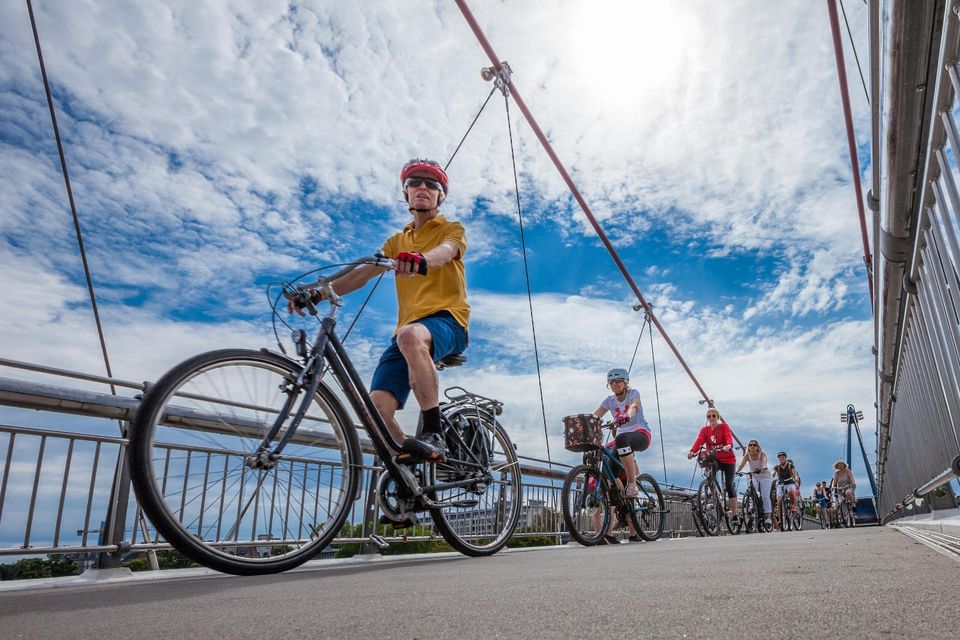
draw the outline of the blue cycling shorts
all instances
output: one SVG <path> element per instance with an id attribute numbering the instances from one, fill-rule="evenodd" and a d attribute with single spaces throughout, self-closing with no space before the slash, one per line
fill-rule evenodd
<path id="1" fill-rule="evenodd" d="M 399 408 L 403 409 L 411 391 L 407 363 L 397 345 L 396 336 L 380 358 L 371 383 L 371 391 L 378 390 L 391 393 L 399 403 Z M 414 321 L 426 327 L 431 336 L 431 357 L 436 361 L 449 355 L 463 352 L 469 344 L 467 331 L 446 311 L 441 311 Z"/>

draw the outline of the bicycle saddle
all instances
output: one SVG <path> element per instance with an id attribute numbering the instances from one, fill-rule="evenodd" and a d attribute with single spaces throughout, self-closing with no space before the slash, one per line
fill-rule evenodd
<path id="1" fill-rule="evenodd" d="M 435 364 L 438 371 L 446 368 L 460 366 L 466 362 L 467 356 L 463 353 L 455 353 L 446 356 L 436 361 Z"/>

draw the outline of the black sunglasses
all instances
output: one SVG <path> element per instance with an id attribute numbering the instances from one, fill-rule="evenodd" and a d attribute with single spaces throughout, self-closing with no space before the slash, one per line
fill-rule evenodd
<path id="1" fill-rule="evenodd" d="M 409 177 L 404 182 L 404 188 L 417 188 L 424 184 L 429 190 L 438 191 L 442 189 L 441 183 L 437 181 L 425 178 L 415 177 Z"/>

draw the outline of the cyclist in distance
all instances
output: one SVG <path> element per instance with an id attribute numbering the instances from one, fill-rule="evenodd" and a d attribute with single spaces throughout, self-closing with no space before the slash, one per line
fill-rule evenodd
<path id="1" fill-rule="evenodd" d="M 636 482 L 638 470 L 634 452 L 641 452 L 647 449 L 651 441 L 651 435 L 648 424 L 644 419 L 639 392 L 630 388 L 628 371 L 622 368 L 612 368 L 607 375 L 607 386 L 614 393 L 607 397 L 593 413 L 600 419 L 608 412 L 612 413 L 616 429 L 616 437 L 613 445 L 624 467 L 627 479 L 625 487 L 626 498 L 635 498 L 639 492 Z"/>
<path id="2" fill-rule="evenodd" d="M 795 491 L 796 497 L 796 505 L 802 509 L 803 502 L 802 493 L 802 486 L 801 488 L 802 480 L 797 470 L 796 477 L 796 487 Z M 792 459 L 788 458 L 787 463 L 795 468 L 794 463 Z"/>
<path id="3" fill-rule="evenodd" d="M 844 495 L 849 505 L 852 512 L 856 514 L 856 500 L 855 495 L 856 483 L 852 472 L 843 460 L 838 460 L 833 466 L 835 472 L 831 481 L 831 487 L 836 488 L 845 488 Z"/>
<path id="4" fill-rule="evenodd" d="M 827 488 L 823 482 L 818 481 L 812 497 L 816 503 L 818 515 L 821 519 L 821 522 L 831 523 L 829 509 L 830 503 Z"/>
<path id="5" fill-rule="evenodd" d="M 734 524 L 739 526 L 739 516 L 737 510 L 737 496 L 734 482 L 736 459 L 733 449 L 733 436 L 729 425 L 721 419 L 717 409 L 711 408 L 706 411 L 707 424 L 701 428 L 696 439 L 688 453 L 689 460 L 698 454 L 700 448 L 705 445 L 708 449 L 717 451 L 716 458 L 724 477 L 724 485 L 727 497 L 727 503 Z"/>
<path id="6" fill-rule="evenodd" d="M 757 440 L 750 440 L 747 446 L 747 450 L 744 454 L 736 470 L 738 473 L 745 465 L 749 465 L 750 472 L 757 474 L 750 477 L 751 483 L 757 482 L 758 490 L 762 500 L 766 525 L 771 525 L 772 505 L 770 497 L 772 479 L 769 469 L 768 459 Z"/>
<path id="7" fill-rule="evenodd" d="M 407 161 L 399 175 L 405 201 L 413 219 L 400 231 L 389 237 L 382 246 L 382 253 L 395 261 L 398 322 L 389 347 L 384 351 L 373 376 L 370 396 L 394 438 L 402 444 L 402 452 L 430 462 L 443 462 L 446 458 L 439 406 L 439 385 L 434 362 L 452 354 L 463 352 L 468 345 L 468 328 L 470 308 L 467 302 L 465 272 L 463 259 L 467 244 L 463 224 L 445 218 L 438 209 L 448 193 L 448 178 L 443 168 L 435 161 L 417 158 Z M 414 438 L 407 438 L 395 418 L 395 413 L 404 406 L 412 389 L 421 409 L 422 431 Z M 331 283 L 335 292 L 340 296 L 356 290 L 385 270 L 373 265 L 363 265 Z M 323 299 L 322 291 L 314 290 L 312 300 L 315 304 Z M 287 311 L 303 314 L 302 310 L 290 303 Z"/>
<path id="8" fill-rule="evenodd" d="M 785 491 L 791 499 L 791 511 L 796 512 L 798 495 L 796 492 L 798 484 L 798 479 L 797 472 L 793 464 L 788 460 L 786 452 L 782 451 L 778 453 L 778 464 L 773 468 L 778 481 L 776 494 L 777 500 L 776 508 L 778 510 Z"/>

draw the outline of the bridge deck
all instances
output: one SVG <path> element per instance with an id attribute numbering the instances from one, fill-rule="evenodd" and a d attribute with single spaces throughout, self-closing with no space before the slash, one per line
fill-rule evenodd
<path id="1" fill-rule="evenodd" d="M 956 637 L 957 612 L 950 600 L 960 588 L 960 564 L 891 529 L 875 528 L 679 540 L 588 549 L 570 548 L 504 553 L 484 560 L 458 557 L 322 568 L 262 578 L 218 576 L 95 587 L 0 593 L 0 625 L 6 638 L 125 638 L 144 634 L 195 638 L 254 637 L 258 638 L 341 637 L 409 638 L 574 637 L 620 634 L 664 638 L 733 636 L 752 623 L 760 636 L 773 632 L 779 638 L 820 636 L 827 632 L 845 637 Z"/>

